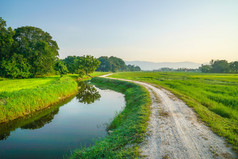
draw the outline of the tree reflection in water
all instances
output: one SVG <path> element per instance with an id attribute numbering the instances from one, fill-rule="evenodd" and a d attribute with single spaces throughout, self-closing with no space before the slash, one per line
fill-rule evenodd
<path id="1" fill-rule="evenodd" d="M 59 110 L 59 108 L 56 109 L 52 111 L 48 114 L 47 114 L 41 118 L 34 121 L 21 127 L 23 129 L 33 129 L 31 130 L 38 129 L 44 127 L 44 125 L 51 122 L 56 114 L 58 114 Z"/>
<path id="2" fill-rule="evenodd" d="M 84 82 L 78 82 L 79 90 L 77 95 L 76 96 L 76 97 L 80 103 L 89 104 L 93 103 L 97 100 L 99 100 L 101 96 L 97 90 L 93 85 L 88 84 Z"/>
<path id="3" fill-rule="evenodd" d="M 53 121 L 55 115 L 59 113 L 59 107 L 60 107 L 71 101 L 72 98 L 69 99 L 67 99 L 56 105 L 46 109 L 27 116 L 23 118 L 20 118 L 10 122 L 6 123 L 0 124 L 0 140 L 5 140 L 10 136 L 10 132 L 14 131 L 18 128 L 25 129 L 32 129 L 32 130 L 41 128 L 45 125 Z M 101 96 L 97 90 L 93 85 L 88 84 L 84 82 L 78 82 L 79 90 L 78 89 L 78 94 L 76 96 L 77 99 L 80 103 L 89 104 L 93 103 L 94 101 L 99 100 Z"/>

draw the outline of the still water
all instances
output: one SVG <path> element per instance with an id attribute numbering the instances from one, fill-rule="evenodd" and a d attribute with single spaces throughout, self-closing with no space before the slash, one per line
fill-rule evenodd
<path id="1" fill-rule="evenodd" d="M 116 113 L 121 111 L 125 105 L 125 102 L 123 94 L 108 90 L 102 90 L 92 85 L 80 82 L 79 85 L 79 93 L 74 97 L 56 105 L 23 118 L 4 124 L 0 124 L 0 159 L 11 158 L 61 158 L 70 154 L 71 151 L 83 145 L 86 146 L 92 145 L 96 139 L 107 136 L 106 126 L 112 120 Z"/>

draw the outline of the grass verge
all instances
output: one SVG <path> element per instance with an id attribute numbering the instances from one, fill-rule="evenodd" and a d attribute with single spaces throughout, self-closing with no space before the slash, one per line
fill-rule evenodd
<path id="1" fill-rule="evenodd" d="M 1 91 L 0 94 L 0 123 L 5 122 L 16 119 L 17 118 L 32 113 L 36 111 L 47 107 L 58 102 L 59 101 L 68 97 L 76 93 L 77 91 L 77 84 L 73 79 L 69 77 L 57 78 L 54 77 L 53 80 L 45 80 L 48 82 L 44 83 L 44 79 L 42 85 L 42 81 L 40 81 L 41 84 L 37 86 L 37 84 L 33 83 L 34 87 L 26 87 L 22 89 L 11 89 L 11 91 Z M 22 82 L 24 86 L 28 84 L 24 78 L 20 81 Z M 26 79 L 36 82 L 39 79 Z M 8 82 L 12 83 L 16 80 L 8 80 L 10 81 L 5 81 Z M 18 82 L 21 80 L 17 80 Z"/>
<path id="2" fill-rule="evenodd" d="M 122 81 L 95 77 L 90 81 L 97 86 L 105 88 L 114 90 L 125 94 L 126 106 L 124 110 L 116 116 L 109 126 L 108 125 L 108 130 L 110 130 L 110 134 L 103 139 L 96 142 L 94 146 L 88 147 L 83 147 L 72 154 L 71 158 L 91 158 L 89 159 L 98 158 L 135 158 L 140 156 L 139 145 L 144 139 L 146 132 L 148 124 L 147 122 L 149 118 L 150 114 L 150 102 L 151 104 L 149 93 L 144 87 L 137 85 L 133 83 Z"/>

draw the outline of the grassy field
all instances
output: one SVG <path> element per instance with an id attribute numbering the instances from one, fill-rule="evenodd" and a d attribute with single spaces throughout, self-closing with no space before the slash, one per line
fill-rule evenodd
<path id="1" fill-rule="evenodd" d="M 110 130 L 111 133 L 101 140 L 96 142 L 95 145 L 87 148 L 82 147 L 81 149 L 77 150 L 72 154 L 71 158 L 88 158 L 92 159 L 105 158 L 136 158 L 140 155 L 139 148 L 139 144 L 143 141 L 146 134 L 146 129 L 148 124 L 147 122 L 149 118 L 150 112 L 150 99 L 149 94 L 146 89 L 141 86 L 128 82 L 113 80 L 102 78 L 92 78 L 91 82 L 100 88 L 105 88 L 114 90 L 125 94 L 126 106 L 124 110 L 116 116 L 107 129 Z"/>
<path id="2" fill-rule="evenodd" d="M 25 87 L 20 87 L 17 85 L 15 89 L 11 88 L 7 92 L 7 86 L 5 86 L 4 91 L 0 91 L 0 123 L 15 119 L 28 114 L 44 108 L 57 102 L 67 97 L 76 93 L 77 91 L 77 84 L 72 78 L 68 77 L 62 77 L 64 78 L 43 79 L 30 79 L 18 81 L 19 85 Z M 6 80 L 0 82 L 8 83 L 13 86 L 12 82 L 15 82 L 15 80 Z M 32 85 L 26 84 L 29 80 Z"/>
<path id="3" fill-rule="evenodd" d="M 225 137 L 229 143 L 231 143 L 236 151 L 238 150 L 238 74 L 213 74 L 191 73 L 177 73 L 173 72 L 169 73 L 163 72 L 125 72 L 123 73 L 115 73 L 110 77 L 119 78 L 130 79 L 150 83 L 158 87 L 162 87 L 168 89 L 184 101 L 197 112 L 202 121 L 204 121 L 207 125 L 211 127 L 214 132 L 221 136 Z"/>
<path id="4" fill-rule="evenodd" d="M 42 78 L 38 78 L 22 79 L 12 79 L 0 78 L 0 93 L 5 92 L 9 92 L 18 91 L 24 89 L 30 89 L 35 88 L 44 87 L 44 85 L 47 85 L 54 81 L 59 79 L 60 77 L 59 75 L 55 75 L 55 76 L 46 77 Z M 107 72 L 95 72 L 90 75 L 93 77 L 94 77 L 102 75 L 107 74 Z M 65 77 L 70 77 L 76 80 L 77 78 L 78 80 L 78 75 L 76 74 L 69 74 L 64 76 Z M 86 76 L 81 79 L 87 79 L 90 78 Z"/>
<path id="5" fill-rule="evenodd" d="M 15 119 L 19 117 L 33 112 L 44 108 L 57 102 L 63 99 L 76 93 L 77 91 L 77 83 L 74 81 L 78 78 L 76 74 L 67 75 L 61 78 L 58 76 L 53 76 L 42 78 L 20 79 L 5 79 L 1 78 L 0 83 L 0 123 Z M 94 76 L 98 76 L 106 73 L 96 72 L 91 75 Z M 84 77 L 84 79 L 88 79 L 88 77 Z"/>

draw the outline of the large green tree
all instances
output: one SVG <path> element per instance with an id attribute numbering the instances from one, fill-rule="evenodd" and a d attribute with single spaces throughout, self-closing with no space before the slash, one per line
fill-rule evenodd
<path id="1" fill-rule="evenodd" d="M 14 55 L 10 57 L 11 58 L 7 60 L 3 59 L 1 62 L 0 69 L 1 67 L 1 72 L 2 76 L 10 78 L 26 78 L 30 77 L 31 73 L 29 71 L 31 67 L 30 66 L 27 62 L 27 61 L 22 55 L 18 54 L 14 54 Z"/>
<path id="2" fill-rule="evenodd" d="M 213 60 L 209 63 L 211 63 L 211 72 L 214 73 L 222 73 L 229 72 L 229 63 L 225 60 L 214 60 L 216 61 Z"/>
<path id="3" fill-rule="evenodd" d="M 67 67 L 68 71 L 73 74 L 73 73 L 77 73 L 78 69 L 78 61 L 80 57 L 78 56 L 67 56 L 66 58 L 62 60 Z"/>
<path id="4" fill-rule="evenodd" d="M 4 59 L 7 59 L 12 55 L 14 54 L 12 53 L 11 52 L 12 45 L 14 41 L 13 36 L 15 32 L 9 27 L 7 29 L 6 25 L 6 21 L 4 21 L 0 16 L 0 61 Z"/>
<path id="5" fill-rule="evenodd" d="M 18 54 L 22 54 L 24 58 L 26 58 L 31 67 L 30 71 L 33 76 L 41 76 L 52 71 L 58 55 L 58 49 L 59 49 L 57 44 L 56 41 L 52 40 L 52 38 L 49 33 L 45 32 L 39 28 L 28 26 L 24 26 L 26 27 L 22 27 L 15 29 L 15 35 L 13 36 L 14 42 L 14 50 L 12 50 Z"/>
<path id="6" fill-rule="evenodd" d="M 97 68 L 100 64 L 100 61 L 96 58 L 92 56 L 88 55 L 84 56 L 81 56 L 78 61 L 78 73 L 80 77 L 84 76 L 85 75 L 90 76 L 90 73 L 93 73 Z"/>
<path id="7" fill-rule="evenodd" d="M 55 64 L 55 71 L 60 74 L 61 77 L 69 72 L 66 66 L 61 60 L 57 60 L 57 62 Z"/>
<path id="8" fill-rule="evenodd" d="M 102 56 L 97 59 L 100 61 L 100 64 L 98 68 L 97 69 L 98 71 L 107 72 L 111 71 L 111 64 L 108 57 L 106 56 Z"/>

